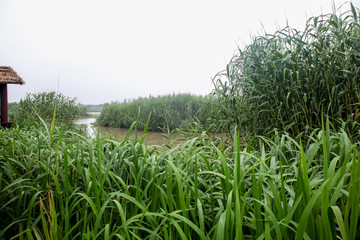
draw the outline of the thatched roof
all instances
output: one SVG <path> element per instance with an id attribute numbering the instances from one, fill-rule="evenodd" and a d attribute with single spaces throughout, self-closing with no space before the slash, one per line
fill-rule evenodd
<path id="1" fill-rule="evenodd" d="M 25 83 L 17 74 L 11 67 L 4 66 L 0 66 L 0 84 L 23 84 Z"/>

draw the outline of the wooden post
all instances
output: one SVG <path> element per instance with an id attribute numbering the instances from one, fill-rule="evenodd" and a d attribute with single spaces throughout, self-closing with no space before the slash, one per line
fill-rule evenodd
<path id="1" fill-rule="evenodd" d="M 7 127 L 8 121 L 8 103 L 7 88 L 7 84 L 0 84 L 0 88 L 1 102 L 1 125 L 5 126 L 6 125 Z"/>

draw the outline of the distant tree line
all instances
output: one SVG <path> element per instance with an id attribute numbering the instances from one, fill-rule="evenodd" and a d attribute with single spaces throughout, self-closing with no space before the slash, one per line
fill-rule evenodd
<path id="1" fill-rule="evenodd" d="M 87 112 L 99 112 L 101 111 L 104 104 L 84 104 L 86 105 L 82 105 L 86 108 Z"/>

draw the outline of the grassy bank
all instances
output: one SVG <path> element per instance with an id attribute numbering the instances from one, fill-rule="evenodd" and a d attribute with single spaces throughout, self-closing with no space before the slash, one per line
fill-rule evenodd
<path id="1" fill-rule="evenodd" d="M 195 138 L 180 146 L 161 153 L 154 149 L 150 150 L 143 144 L 141 135 L 137 140 L 126 139 L 123 143 L 102 138 L 92 139 L 56 128 L 52 130 L 41 129 L 23 130 L 16 128 L 1 131 L 0 178 L 0 225 L 4 227 L 0 232 L 0 239 L 9 239 L 15 236 L 20 239 L 201 239 L 337 239 L 354 239 L 359 237 L 360 148 L 358 143 L 352 143 L 345 132 L 332 132 L 327 128 L 313 132 L 305 143 L 286 134 L 276 135 L 270 139 L 262 137 L 255 138 L 245 147 L 235 140 L 233 146 L 219 149 L 207 138 Z"/>
<path id="2" fill-rule="evenodd" d="M 97 119 L 97 123 L 100 125 L 114 127 L 129 128 L 134 121 L 138 120 L 145 123 L 151 113 L 150 122 L 148 126 L 148 130 L 157 131 L 162 131 L 172 130 L 176 128 L 185 128 L 194 121 L 204 124 L 209 117 L 212 102 L 210 98 L 206 97 L 190 95 L 190 94 L 176 94 L 168 95 L 155 97 L 141 98 L 134 100 L 117 103 L 105 104 L 102 109 L 100 115 Z M 142 128 L 145 126 L 143 125 L 138 127 Z"/>

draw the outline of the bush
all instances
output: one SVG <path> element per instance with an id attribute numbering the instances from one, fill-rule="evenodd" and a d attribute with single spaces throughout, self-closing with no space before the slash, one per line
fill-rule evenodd
<path id="1" fill-rule="evenodd" d="M 287 27 L 273 34 L 256 37 L 253 42 L 235 55 L 227 66 L 226 71 L 219 73 L 214 80 L 215 89 L 212 94 L 220 100 L 216 112 L 220 113 L 218 117 L 223 126 L 228 129 L 236 125 L 244 131 L 256 134 L 265 134 L 276 128 L 288 131 L 294 135 L 312 129 L 321 127 L 321 116 L 326 115 L 334 119 L 340 119 L 346 122 L 356 120 L 359 113 L 360 91 L 360 28 L 357 10 L 352 5 L 352 11 L 339 16 L 332 14 L 309 18 L 303 32 Z"/>

